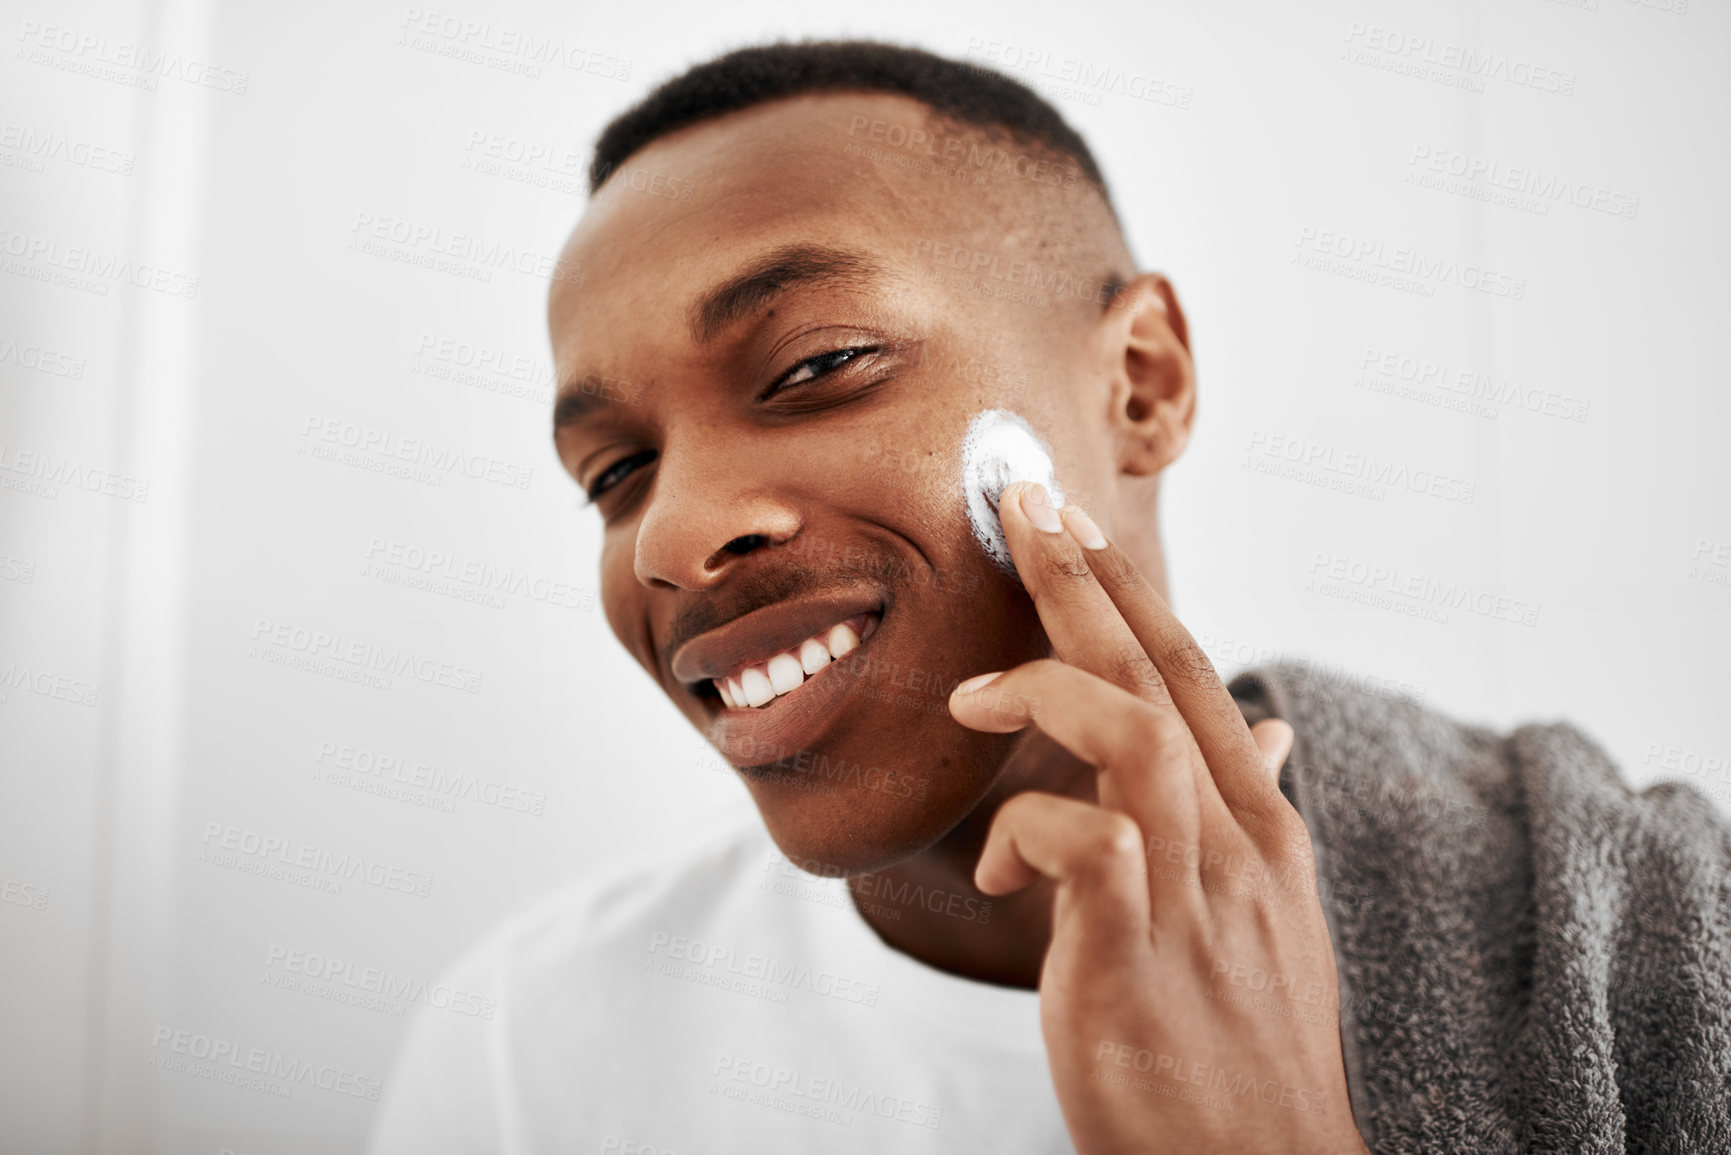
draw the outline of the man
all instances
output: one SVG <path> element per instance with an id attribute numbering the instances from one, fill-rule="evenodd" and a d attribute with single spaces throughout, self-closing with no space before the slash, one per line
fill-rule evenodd
<path id="1" fill-rule="evenodd" d="M 1632 796 L 1598 748 L 1567 725 L 1497 735 L 1278 664 L 1225 685 L 1168 607 L 1156 508 L 1160 473 L 1183 452 L 1197 404 L 1185 315 L 1168 280 L 1136 269 L 1089 149 L 1049 106 L 1013 80 L 920 52 L 865 42 L 743 49 L 688 71 L 608 126 L 596 147 L 590 207 L 568 242 L 549 303 L 558 454 L 604 520 L 601 593 L 612 631 L 744 780 L 763 822 L 720 832 L 688 857 L 585 881 L 511 920 L 453 969 L 451 983 L 500 1000 L 492 1020 L 426 1014 L 412 1030 L 377 1123 L 374 1151 L 1013 1152 L 1726 1149 L 1731 1143 L 1731 835 L 1702 795 L 1669 785 Z M 1050 451 L 1053 485 L 1009 484 L 982 522 L 960 480 L 983 414 L 1011 421 Z"/>

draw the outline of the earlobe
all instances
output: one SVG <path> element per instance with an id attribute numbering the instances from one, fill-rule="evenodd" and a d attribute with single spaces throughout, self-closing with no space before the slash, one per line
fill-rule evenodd
<path id="1" fill-rule="evenodd" d="M 1158 274 L 1144 274 L 1132 280 L 1114 302 L 1109 332 L 1112 341 L 1111 362 L 1114 370 L 1110 419 L 1117 438 L 1119 471 L 1136 477 L 1156 474 L 1174 462 L 1186 446 L 1195 413 L 1195 378 L 1186 320 L 1170 282 Z"/>

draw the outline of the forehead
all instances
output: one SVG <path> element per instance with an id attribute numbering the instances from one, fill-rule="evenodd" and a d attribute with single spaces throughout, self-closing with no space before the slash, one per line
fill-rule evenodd
<path id="1" fill-rule="evenodd" d="M 883 254 L 887 263 L 911 259 L 917 240 L 959 243 L 997 233 L 982 188 L 894 163 L 880 143 L 895 128 L 929 131 L 930 109 L 913 99 L 884 94 L 849 93 L 799 97 L 764 104 L 695 125 L 657 140 L 629 157 L 592 202 L 564 248 L 563 265 L 575 275 L 555 282 L 548 305 L 555 358 L 563 364 L 578 343 L 593 353 L 599 334 L 623 335 L 649 314 L 684 320 L 688 303 L 754 256 L 795 242 Z"/>

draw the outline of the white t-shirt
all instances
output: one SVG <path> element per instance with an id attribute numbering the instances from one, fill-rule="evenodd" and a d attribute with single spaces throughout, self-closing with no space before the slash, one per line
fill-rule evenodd
<path id="1" fill-rule="evenodd" d="M 971 981 L 935 969 L 884 944 L 857 910 L 842 880 L 808 875 L 783 858 L 754 814 L 726 828 L 681 864 L 640 867 L 567 887 L 506 922 L 456 962 L 444 981 L 464 994 L 445 1009 L 421 1007 L 387 1080 L 369 1148 L 372 1155 L 615 1153 L 619 1155 L 720 1155 L 991 1152 L 995 1155 L 1074 1155 L 1053 1089 L 1039 1026 L 1037 992 Z M 945 896 L 885 890 L 872 899 L 890 909 L 921 903 L 966 923 L 990 917 L 989 908 Z"/>

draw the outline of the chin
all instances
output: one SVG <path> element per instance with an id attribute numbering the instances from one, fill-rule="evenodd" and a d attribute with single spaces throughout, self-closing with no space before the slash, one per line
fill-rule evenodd
<path id="1" fill-rule="evenodd" d="M 803 750 L 798 757 L 739 769 L 774 843 L 791 862 L 815 876 L 848 876 L 883 870 L 930 848 L 964 821 L 988 794 L 1017 735 L 970 732 L 948 719 L 949 735 L 922 745 L 917 734 L 904 743 L 927 752 L 924 757 L 885 757 L 881 745 L 870 758 L 844 751 Z"/>

